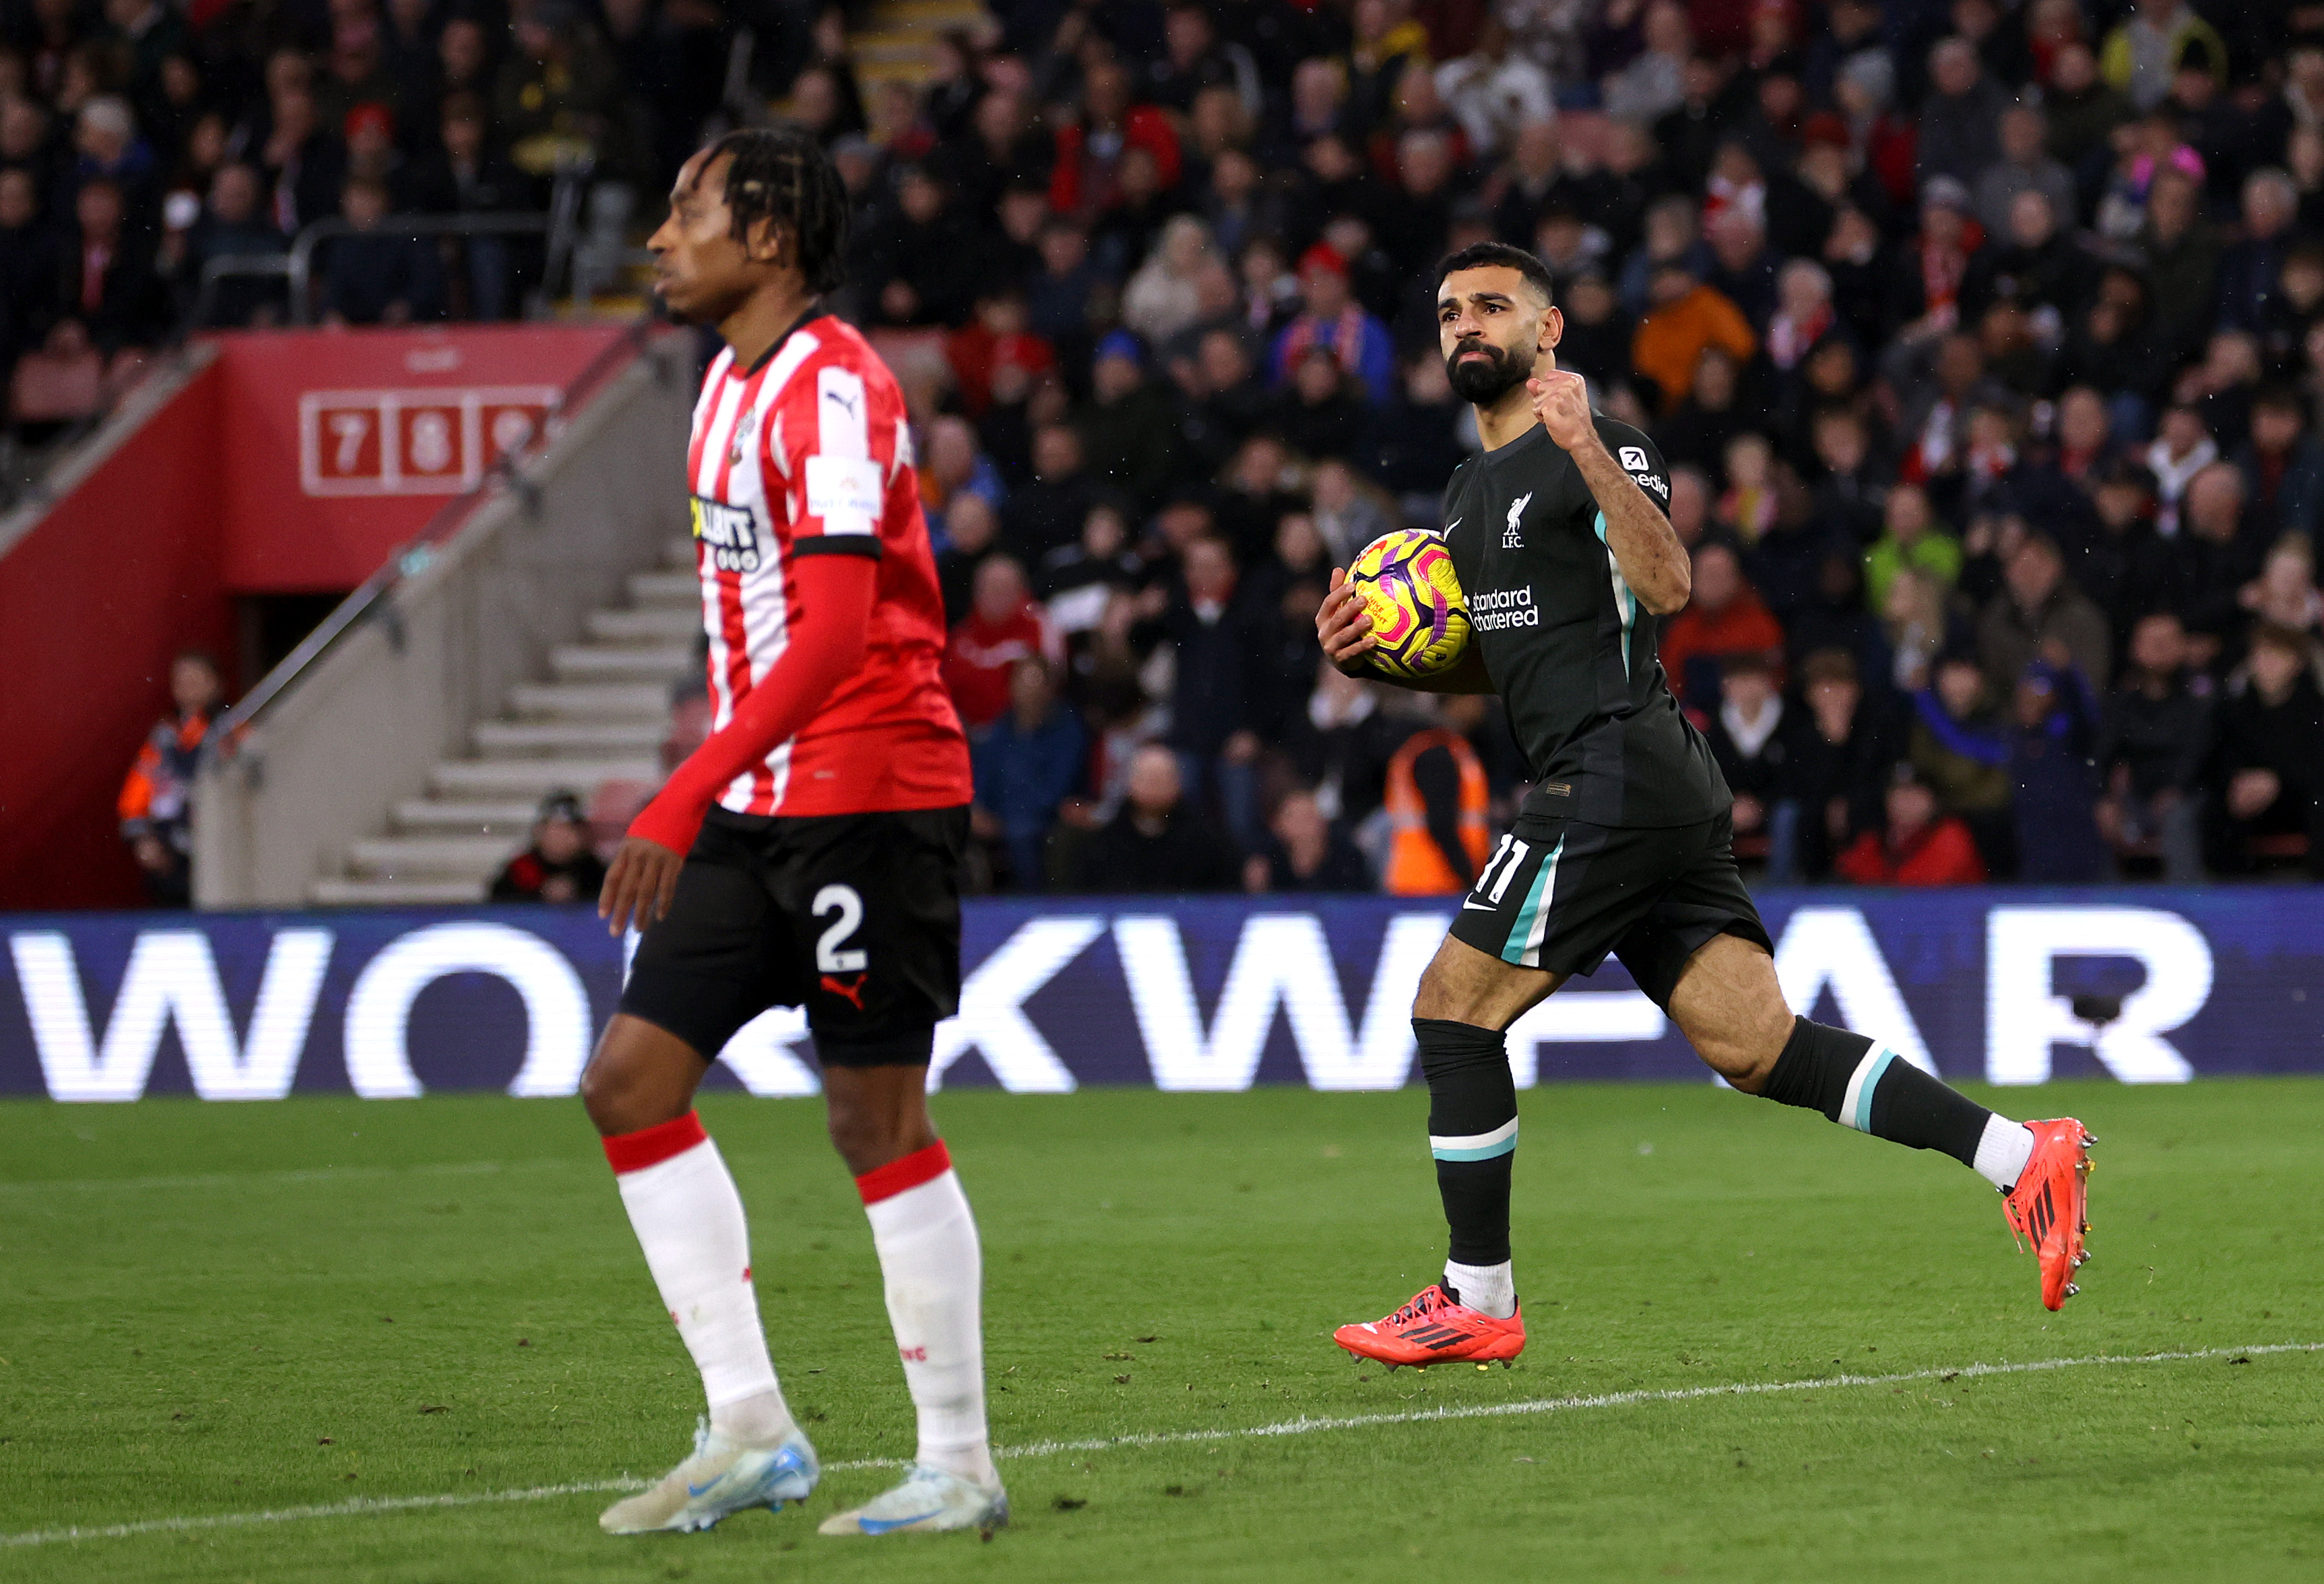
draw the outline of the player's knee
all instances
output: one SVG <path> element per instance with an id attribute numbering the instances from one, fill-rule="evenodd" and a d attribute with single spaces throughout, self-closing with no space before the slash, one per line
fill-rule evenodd
<path id="1" fill-rule="evenodd" d="M 1414 1018 L 1468 1023 L 1478 1023 L 1476 997 L 1459 985 L 1433 961 L 1424 972 L 1416 987 L 1411 1015 Z"/>

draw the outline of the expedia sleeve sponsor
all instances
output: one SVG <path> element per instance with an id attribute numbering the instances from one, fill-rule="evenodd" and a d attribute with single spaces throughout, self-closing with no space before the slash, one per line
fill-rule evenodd
<path id="1" fill-rule="evenodd" d="M 755 572 L 761 565 L 762 555 L 755 516 L 749 507 L 731 505 L 696 495 L 690 501 L 694 535 L 711 548 L 713 566 L 718 571 Z"/>
<path id="2" fill-rule="evenodd" d="M 1513 589 L 1488 591 L 1471 594 L 1469 603 L 1471 623 L 1477 631 L 1495 631 L 1539 625 L 1542 614 L 1535 603 L 1530 585 Z"/>

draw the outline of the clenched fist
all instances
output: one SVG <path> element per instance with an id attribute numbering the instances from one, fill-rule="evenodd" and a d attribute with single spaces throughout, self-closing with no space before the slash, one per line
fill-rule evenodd
<path id="1" fill-rule="evenodd" d="M 1554 371 L 1527 380 L 1527 386 L 1535 412 L 1557 445 L 1570 453 L 1596 443 L 1596 432 L 1584 380 L 1580 374 L 1565 371 Z"/>

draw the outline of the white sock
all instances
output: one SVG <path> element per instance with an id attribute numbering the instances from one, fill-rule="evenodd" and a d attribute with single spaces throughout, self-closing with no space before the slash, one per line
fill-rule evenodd
<path id="1" fill-rule="evenodd" d="M 748 1444 L 770 1446 L 795 1429 L 770 1359 L 752 1280 L 746 1221 L 738 1193 L 717 1149 L 691 1112 L 675 1121 L 604 1141 L 621 1194 L 665 1306 L 700 1372 L 714 1428 Z"/>
<path id="2" fill-rule="evenodd" d="M 1508 1319 L 1516 1312 L 1512 1262 L 1506 1261 L 1489 1266 L 1468 1266 L 1448 1261 L 1445 1266 L 1445 1285 L 1458 1293 L 1461 1303 L 1495 1319 Z"/>
<path id="3" fill-rule="evenodd" d="M 939 1142 L 858 1178 L 883 1274 L 888 1308 L 918 1420 L 918 1460 L 990 1488 L 999 1482 L 990 1454 L 982 1359 L 980 1244 L 973 1215 L 943 1144 Z"/>
<path id="4" fill-rule="evenodd" d="M 1997 1188 L 2006 1191 L 2013 1187 L 2031 1157 L 2034 1137 L 2026 1126 L 1995 1114 L 1988 1118 L 1976 1150 L 1972 1169 Z"/>

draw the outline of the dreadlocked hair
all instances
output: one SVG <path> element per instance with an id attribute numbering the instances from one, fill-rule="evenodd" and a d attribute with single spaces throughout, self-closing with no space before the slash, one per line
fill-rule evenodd
<path id="1" fill-rule="evenodd" d="M 816 139 L 802 128 L 737 128 L 711 143 L 702 167 L 706 170 L 722 155 L 732 156 L 724 188 L 737 239 L 746 239 L 753 226 L 763 219 L 791 234 L 796 259 L 809 290 L 820 293 L 842 285 L 849 226 L 846 195 L 837 172 Z"/>

